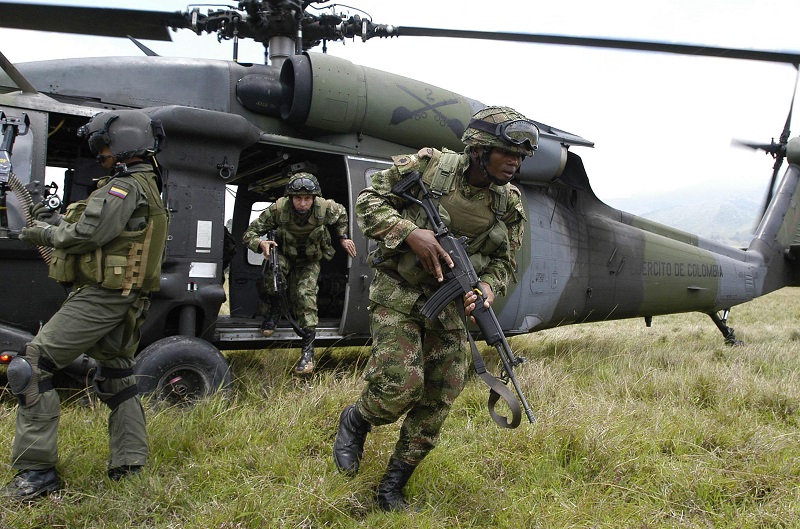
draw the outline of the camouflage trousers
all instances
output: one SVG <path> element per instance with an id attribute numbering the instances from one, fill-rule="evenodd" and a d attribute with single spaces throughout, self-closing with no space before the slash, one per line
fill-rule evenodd
<path id="1" fill-rule="evenodd" d="M 44 357 L 58 369 L 63 368 L 84 353 L 96 360 L 101 369 L 122 370 L 132 369 L 139 340 L 139 329 L 146 315 L 146 302 L 135 293 L 123 297 L 119 291 L 87 286 L 74 290 L 61 307 L 27 346 L 26 357 L 31 364 L 37 364 L 40 356 Z M 60 400 L 56 390 L 50 389 L 41 394 L 41 398 L 32 407 L 19 406 L 12 449 L 12 468 L 40 470 L 55 466 L 57 459 L 57 434 L 60 412 Z M 108 421 L 110 456 L 110 467 L 145 464 L 148 456 L 148 444 L 144 411 L 138 395 L 122 402 L 111 411 Z M 120 378 L 95 378 L 94 392 L 105 402 L 124 389 L 136 383 L 135 375 Z M 42 378 L 52 376 L 45 371 Z"/>
<path id="2" fill-rule="evenodd" d="M 318 321 L 318 280 L 321 268 L 321 261 L 310 261 L 304 260 L 290 261 L 283 254 L 279 254 L 279 266 L 287 285 L 287 298 L 289 309 L 294 315 L 301 328 L 316 328 Z M 275 291 L 272 276 L 265 277 L 259 286 L 259 295 L 261 299 L 257 312 L 260 315 L 269 315 L 273 310 L 279 311 L 278 307 L 272 307 L 274 297 L 278 295 Z"/>
<path id="3" fill-rule="evenodd" d="M 439 321 L 430 321 L 420 313 L 423 302 L 421 298 L 408 315 L 375 303 L 370 307 L 372 340 L 371 356 L 364 373 L 367 384 L 356 404 L 358 413 L 374 426 L 393 423 L 406 413 L 393 457 L 411 465 L 418 465 L 436 445 L 441 429 L 453 403 L 464 387 L 470 362 L 466 332 L 462 323 L 461 330 L 445 330 Z"/>

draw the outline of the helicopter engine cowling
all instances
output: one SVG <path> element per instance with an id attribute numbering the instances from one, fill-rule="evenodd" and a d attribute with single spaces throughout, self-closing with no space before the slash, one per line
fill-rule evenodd
<path id="1" fill-rule="evenodd" d="M 461 137 L 473 113 L 486 105 L 465 96 L 413 79 L 354 64 L 348 60 L 328 55 L 307 53 L 289 57 L 283 65 L 280 76 L 282 104 L 281 116 L 287 123 L 335 134 L 351 134 L 368 135 L 415 149 L 432 146 L 460 151 L 464 149 Z M 534 156 L 525 160 L 519 176 L 520 182 L 545 183 L 560 175 L 566 162 L 565 138 L 549 127 L 542 125 L 539 148 Z M 582 144 L 591 144 L 581 138 L 566 134 L 571 138 L 582 140 Z"/>
<path id="2" fill-rule="evenodd" d="M 459 140 L 474 110 L 484 105 L 458 94 L 416 80 L 361 66 L 339 57 L 316 54 L 305 54 L 291 57 L 284 63 L 281 74 L 284 102 L 282 117 L 291 124 L 302 125 L 334 133 L 360 133 L 400 144 L 413 146 L 421 139 L 433 144 L 461 150 L 463 146 Z"/>

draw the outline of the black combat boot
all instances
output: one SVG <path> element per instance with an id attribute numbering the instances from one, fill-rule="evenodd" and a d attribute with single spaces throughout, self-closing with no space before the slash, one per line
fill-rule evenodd
<path id="1" fill-rule="evenodd" d="M 280 319 L 280 312 L 277 299 L 272 299 L 269 314 L 264 319 L 260 327 L 260 331 L 263 336 L 268 337 L 273 334 L 276 326 Z"/>
<path id="2" fill-rule="evenodd" d="M 372 425 L 360 416 L 354 403 L 353 404 L 346 407 L 341 414 L 333 450 L 333 454 L 336 465 L 340 472 L 353 476 L 358 472 L 363 453 L 363 448 L 366 437 L 371 429 Z"/>
<path id="3" fill-rule="evenodd" d="M 129 476 L 135 475 L 141 473 L 142 469 L 142 465 L 124 465 L 122 466 L 109 468 L 107 472 L 109 478 L 114 481 L 119 481 Z"/>
<path id="4" fill-rule="evenodd" d="M 409 506 L 403 494 L 403 489 L 414 471 L 416 467 L 396 459 L 392 458 L 389 463 L 387 470 L 377 490 L 377 500 L 381 509 L 385 511 L 397 511 L 406 510 Z"/>
<path id="5" fill-rule="evenodd" d="M 315 329 L 311 328 L 302 329 L 303 332 L 301 350 L 301 356 L 295 368 L 295 373 L 299 375 L 304 375 L 311 374 L 315 366 L 314 359 L 314 353 L 313 342 L 315 338 Z"/>
<path id="6" fill-rule="evenodd" d="M 20 501 L 31 501 L 55 491 L 61 489 L 61 483 L 59 475 L 55 468 L 50 468 L 43 470 L 20 470 L 13 479 L 3 490 L 2 494 L 5 498 Z"/>

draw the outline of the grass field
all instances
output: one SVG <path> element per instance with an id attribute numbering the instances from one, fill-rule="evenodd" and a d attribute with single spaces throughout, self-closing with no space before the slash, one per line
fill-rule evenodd
<path id="1" fill-rule="evenodd" d="M 617 527 L 648 528 L 800 528 L 800 362 L 800 289 L 785 289 L 734 309 L 729 320 L 745 347 L 728 347 L 707 315 L 693 314 L 656 317 L 650 329 L 640 319 L 566 327 L 511 339 L 514 350 L 529 359 L 516 373 L 539 421 L 510 431 L 494 425 L 486 409 L 487 388 L 473 375 L 445 425 L 439 445 L 415 472 L 406 490 L 413 512 L 385 514 L 378 510 L 373 496 L 397 437 L 399 424 L 375 428 L 368 438 L 361 473 L 351 480 L 337 473 L 330 453 L 340 410 L 356 399 L 363 385 L 360 374 L 368 349 L 321 349 L 321 366 L 309 380 L 297 380 L 291 373 L 297 350 L 266 350 L 228 353 L 236 380 L 231 398 L 214 397 L 189 409 L 147 407 L 152 460 L 143 474 L 115 484 L 104 477 L 108 458 L 105 405 L 75 395 L 62 405 L 59 469 L 67 485 L 63 491 L 30 506 L 7 504 L 0 507 L 1 528 L 260 528 L 283 527 L 455 528 L 468 527 L 574 528 Z M 0 400 L 0 441 L 9 453 L 14 428 L 15 402 L 6 392 Z M 485 358 L 496 373 L 497 355 L 485 348 Z M 14 474 L 7 466 L 0 473 L 5 484 Z"/>

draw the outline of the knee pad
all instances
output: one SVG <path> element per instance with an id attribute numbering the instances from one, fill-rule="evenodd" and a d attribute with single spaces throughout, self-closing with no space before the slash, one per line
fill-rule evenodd
<path id="1" fill-rule="evenodd" d="M 39 401 L 41 394 L 53 388 L 52 381 L 51 363 L 42 358 L 40 352 L 36 346 L 28 344 L 23 352 L 12 360 L 7 367 L 7 377 L 11 392 L 15 396 L 22 407 L 32 407 Z"/>

